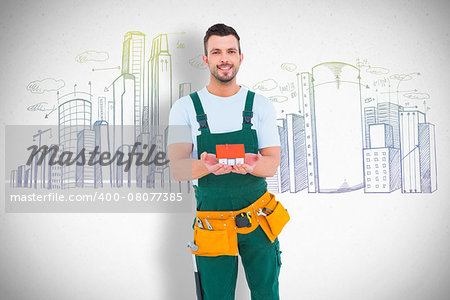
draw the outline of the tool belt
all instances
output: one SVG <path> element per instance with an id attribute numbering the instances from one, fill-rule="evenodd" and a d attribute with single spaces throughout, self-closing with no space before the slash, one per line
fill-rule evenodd
<path id="1" fill-rule="evenodd" d="M 238 256 L 238 250 L 237 233 L 244 234 L 250 233 L 260 226 L 271 241 L 272 244 L 290 218 L 286 209 L 276 200 L 274 195 L 266 191 L 261 197 L 248 207 L 238 211 L 197 211 L 194 229 L 194 242 L 198 247 L 198 251 L 191 250 L 193 254 L 201 256 L 216 256 L 223 255 Z"/>

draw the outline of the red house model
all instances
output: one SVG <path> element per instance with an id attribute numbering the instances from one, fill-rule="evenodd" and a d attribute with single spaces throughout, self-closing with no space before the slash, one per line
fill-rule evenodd
<path id="1" fill-rule="evenodd" d="M 244 144 L 226 144 L 224 145 L 216 145 L 216 156 L 219 161 L 219 163 L 226 164 L 232 166 L 236 164 L 242 164 L 244 163 L 245 153 L 245 149 Z"/>

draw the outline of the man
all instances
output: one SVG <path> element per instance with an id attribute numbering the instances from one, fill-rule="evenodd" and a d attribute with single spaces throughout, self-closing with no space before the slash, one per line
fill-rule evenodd
<path id="1" fill-rule="evenodd" d="M 271 102 L 263 96 L 254 94 L 236 83 L 236 75 L 243 60 L 243 55 L 240 48 L 240 39 L 234 28 L 221 24 L 216 24 L 208 29 L 204 38 L 205 53 L 202 58 L 211 73 L 209 84 L 202 90 L 177 100 L 170 111 L 169 125 L 185 125 L 191 128 L 192 142 L 169 142 L 168 150 L 171 172 L 176 180 L 193 180 L 197 204 L 197 213 L 195 233 L 197 245 L 208 249 L 196 256 L 204 300 L 227 300 L 234 299 L 237 274 L 237 253 L 232 252 L 226 243 L 233 244 L 237 234 L 237 245 L 243 264 L 253 300 L 268 299 L 272 300 L 279 299 L 278 284 L 278 277 L 281 264 L 278 238 L 273 235 L 270 239 L 262 227 L 259 217 L 266 214 L 261 210 L 256 215 L 255 210 L 238 214 L 233 213 L 269 199 L 265 179 L 274 175 L 280 162 L 280 145 L 275 110 Z M 216 156 L 216 146 L 223 144 L 245 144 L 245 162 L 232 165 L 218 163 Z M 209 218 L 214 212 L 222 213 L 220 220 Z M 223 217 L 224 212 L 230 212 L 233 220 Z M 226 231 L 233 226 L 235 231 Z M 220 246 L 223 240 L 224 247 Z"/>

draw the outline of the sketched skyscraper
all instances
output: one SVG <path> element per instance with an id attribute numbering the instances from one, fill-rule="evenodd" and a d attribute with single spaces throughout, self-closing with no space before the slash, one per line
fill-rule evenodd
<path id="1" fill-rule="evenodd" d="M 31 188 L 32 186 L 31 169 L 32 168 L 29 168 L 25 170 L 24 181 L 24 185 L 22 186 L 27 187 Z"/>
<path id="2" fill-rule="evenodd" d="M 308 72 L 301 73 L 301 82 L 302 90 L 303 108 L 299 108 L 299 111 L 304 111 L 305 125 L 306 149 L 307 175 L 308 181 L 308 192 L 313 193 L 318 192 L 318 182 L 317 159 L 316 124 L 314 108 L 315 104 L 314 95 L 314 91 L 312 75 Z"/>
<path id="3" fill-rule="evenodd" d="M 98 153 L 107 152 L 111 153 L 109 126 L 108 122 L 102 120 L 98 120 L 93 124 L 93 129 L 95 133 L 95 146 L 98 147 Z M 112 180 L 113 180 L 112 175 L 112 165 L 103 166 L 99 163 L 94 165 L 94 188 L 105 187 L 113 187 Z M 100 153 L 95 157 L 95 161 L 98 161 L 100 158 Z"/>
<path id="4" fill-rule="evenodd" d="M 77 138 L 77 154 L 84 150 L 85 154 L 85 162 L 83 165 L 83 159 L 80 157 L 77 161 L 80 165 L 77 164 L 76 169 L 76 187 L 94 187 L 95 181 L 95 166 L 87 164 L 87 161 L 90 156 L 89 152 L 90 153 L 94 151 L 95 145 L 95 134 L 94 130 L 88 129 L 84 129 L 78 133 Z"/>
<path id="5" fill-rule="evenodd" d="M 269 192 L 276 193 L 281 193 L 285 192 L 289 190 L 290 183 L 289 176 L 290 175 L 288 153 L 288 142 L 286 119 L 278 119 L 278 130 L 280 138 L 280 155 L 281 159 L 276 174 L 272 177 L 266 178 L 268 188 Z"/>
<path id="6" fill-rule="evenodd" d="M 121 74 L 113 83 L 113 112 L 112 145 L 112 149 L 114 152 L 125 145 L 133 145 L 137 139 L 136 132 L 136 126 L 133 105 L 135 97 L 135 79 L 133 75 L 129 74 Z M 113 168 L 113 178 L 117 179 L 112 181 L 116 183 L 118 179 L 117 168 Z"/>
<path id="7" fill-rule="evenodd" d="M 421 180 L 421 193 L 431 193 L 437 190 L 437 165 L 436 161 L 435 128 L 433 124 L 428 123 L 418 124 L 419 128 L 418 136 L 419 138 L 420 160 Z"/>
<path id="8" fill-rule="evenodd" d="M 149 78 L 151 81 L 151 98 L 151 107 L 150 116 L 151 122 L 150 123 L 152 134 L 160 133 L 160 120 L 168 120 L 170 109 L 172 105 L 172 63 L 171 56 L 169 52 L 167 34 L 161 34 L 154 38 L 152 42 L 151 59 L 150 57 L 148 69 L 150 73 Z"/>
<path id="9" fill-rule="evenodd" d="M 297 114 L 286 114 L 286 121 L 287 143 L 287 153 L 289 165 L 289 183 L 291 193 L 296 193 L 306 188 L 308 184 L 307 176 L 306 155 L 305 126 L 304 117 Z"/>
<path id="10" fill-rule="evenodd" d="M 181 97 L 189 95 L 192 91 L 191 83 L 190 82 L 186 82 L 184 83 L 180 83 L 179 86 L 179 93 L 178 97 L 181 98 Z"/>
<path id="11" fill-rule="evenodd" d="M 50 165 L 49 163 L 48 167 L 47 186 L 48 189 L 61 189 L 61 174 L 62 168 L 63 167 L 58 164 Z M 57 152 L 55 153 L 57 145 L 55 144 L 51 144 L 49 148 L 49 156 L 47 157 L 51 157 L 56 154 L 57 154 Z M 63 151 L 63 149 L 59 149 L 58 150 L 61 154 Z"/>
<path id="12" fill-rule="evenodd" d="M 106 108 L 107 104 L 106 97 L 98 97 L 98 109 L 97 116 L 98 120 L 106 120 L 107 116 L 107 110 Z"/>
<path id="13" fill-rule="evenodd" d="M 17 187 L 26 187 L 28 186 L 28 182 L 25 179 L 25 165 L 22 165 L 18 167 L 17 172 Z"/>
<path id="14" fill-rule="evenodd" d="M 136 31 L 130 31 L 124 36 L 122 60 L 122 74 L 130 74 L 134 76 L 135 80 L 134 118 L 135 132 L 135 138 L 146 128 L 142 128 L 146 117 L 143 113 L 144 109 L 144 77 L 145 55 L 145 36 L 143 33 Z"/>
<path id="15" fill-rule="evenodd" d="M 85 99 L 78 98 L 74 98 L 64 102 L 58 106 L 58 143 L 64 150 L 73 153 L 74 158 L 77 153 L 77 138 L 79 132 L 86 129 L 90 129 L 91 125 L 92 111 L 92 106 L 91 102 Z M 63 166 L 62 173 L 62 179 L 61 184 L 63 189 L 76 187 L 76 165 L 74 164 L 67 166 Z"/>
<path id="16" fill-rule="evenodd" d="M 392 126 L 393 134 L 393 148 L 400 149 L 400 133 L 399 116 L 399 112 L 404 111 L 403 107 L 394 103 L 388 102 L 382 102 L 377 105 L 377 123 L 383 123 Z"/>
<path id="17" fill-rule="evenodd" d="M 370 106 L 372 107 L 365 107 L 364 110 L 364 138 L 365 136 L 364 144 L 364 148 L 371 148 L 370 141 L 370 132 L 369 128 L 371 124 L 376 124 L 377 122 L 376 107 Z"/>
<path id="18" fill-rule="evenodd" d="M 399 189 L 401 185 L 400 166 L 400 153 L 399 149 L 393 147 L 393 133 L 391 125 L 382 123 L 378 124 L 370 124 L 368 131 L 370 148 L 363 149 L 364 163 L 365 193 L 389 193 Z"/>
<path id="19" fill-rule="evenodd" d="M 420 175 L 420 158 L 419 147 L 418 124 L 424 122 L 425 118 L 424 114 L 418 111 L 407 111 L 399 113 L 400 121 L 400 130 L 401 142 L 400 144 L 402 180 L 402 192 L 406 193 L 421 192 Z"/>
<path id="20" fill-rule="evenodd" d="M 363 187 L 363 162 L 362 151 L 364 138 L 361 105 L 360 70 L 352 65 L 339 62 L 329 62 L 313 66 L 312 73 L 314 92 L 314 107 L 310 109 L 314 116 L 315 124 L 309 124 L 315 127 L 316 137 L 316 149 L 317 153 L 316 158 L 318 171 L 318 191 L 329 193 L 354 191 Z"/>
<path id="21" fill-rule="evenodd" d="M 17 170 L 11 170 L 10 177 L 10 187 L 17 187 L 17 182 L 16 184 L 17 176 Z"/>
<path id="22" fill-rule="evenodd" d="M 436 168 L 435 139 L 434 128 L 434 124 L 425 123 L 425 115 L 419 111 L 404 111 L 399 113 L 400 119 L 400 146 L 401 160 L 402 182 L 402 193 L 429 193 L 433 192 L 437 189 Z"/>
<path id="23" fill-rule="evenodd" d="M 149 87 L 151 86 L 150 135 L 151 143 L 157 145 L 157 151 L 166 151 L 166 142 L 165 135 L 170 109 L 172 105 L 172 63 L 171 56 L 169 52 L 168 39 L 167 34 L 161 34 L 154 38 L 152 42 L 152 47 L 150 60 L 148 61 L 149 79 L 150 80 Z M 151 164 L 146 182 L 148 187 L 155 187 L 156 180 L 155 175 L 156 173 L 160 175 L 161 185 L 163 185 L 167 165 L 165 166 L 156 166 Z M 160 120 L 164 120 L 163 124 Z"/>
<path id="24" fill-rule="evenodd" d="M 129 74 L 123 74 L 114 80 L 113 84 L 113 118 L 112 125 L 114 125 L 113 130 L 113 135 L 115 139 L 113 142 L 114 151 L 123 144 L 133 144 L 137 137 L 135 134 L 137 131 L 135 121 L 136 117 L 134 114 L 133 105 L 135 97 L 134 91 L 135 79 L 133 75 Z M 118 130 L 120 134 L 116 134 Z M 130 128 L 134 128 L 131 131 Z"/>

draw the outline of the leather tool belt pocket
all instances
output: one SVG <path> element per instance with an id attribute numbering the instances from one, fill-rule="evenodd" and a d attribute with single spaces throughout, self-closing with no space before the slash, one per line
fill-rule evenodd
<path id="1" fill-rule="evenodd" d="M 270 228 L 271 232 L 274 236 L 278 236 L 281 232 L 283 228 L 287 223 L 290 219 L 290 217 L 286 209 L 282 206 L 281 202 L 277 201 L 276 200 L 276 205 L 272 213 L 271 213 L 266 216 L 265 217 L 267 221 Z"/>
<path id="2" fill-rule="evenodd" d="M 196 217 L 205 225 L 201 229 L 197 223 L 194 228 L 194 242 L 198 247 L 198 251 L 192 251 L 192 253 L 201 256 L 210 256 L 229 255 L 234 256 L 238 255 L 237 236 L 233 219 L 228 215 L 225 217 L 221 217 L 217 218 L 208 216 L 204 218 L 202 217 Z M 206 226 L 207 221 L 210 227 Z"/>
<path id="3" fill-rule="evenodd" d="M 251 205 L 239 211 L 198 211 L 194 228 L 194 242 L 198 247 L 197 251 L 191 250 L 193 254 L 201 256 L 215 256 L 224 255 L 237 256 L 238 252 L 237 233 L 246 234 L 251 232 L 260 226 L 271 241 L 273 243 L 284 227 L 290 219 L 288 212 L 279 201 L 276 201 L 274 195 L 266 191 L 267 192 Z"/>
<path id="4" fill-rule="evenodd" d="M 290 217 L 286 209 L 282 206 L 281 202 L 275 200 L 275 195 L 267 192 L 269 198 L 262 208 L 258 210 L 257 214 L 259 223 L 263 230 L 271 241 L 273 243 L 284 227 L 290 219 Z"/>

